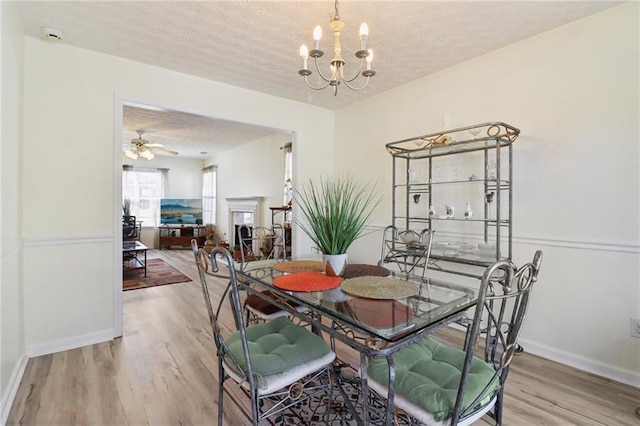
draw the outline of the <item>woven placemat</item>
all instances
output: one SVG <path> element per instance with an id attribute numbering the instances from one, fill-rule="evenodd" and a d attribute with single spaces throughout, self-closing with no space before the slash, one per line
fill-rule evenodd
<path id="1" fill-rule="evenodd" d="M 345 272 L 342 276 L 346 279 L 351 278 L 366 276 L 379 276 L 381 277 L 388 276 L 390 272 L 387 268 L 375 265 L 363 264 L 348 264 Z"/>
<path id="2" fill-rule="evenodd" d="M 342 278 L 328 276 L 322 273 L 314 272 L 298 272 L 280 276 L 273 279 L 273 285 L 283 290 L 299 292 L 313 292 L 333 289 L 339 287 L 343 280 Z"/>
<path id="3" fill-rule="evenodd" d="M 345 280 L 341 285 L 341 289 L 345 292 L 355 296 L 377 299 L 399 299 L 413 296 L 419 293 L 419 286 L 414 283 L 397 279 L 385 277 L 365 276 Z"/>
<path id="4" fill-rule="evenodd" d="M 311 261 L 300 260 L 296 261 L 291 261 L 276 263 L 273 268 L 278 271 L 287 273 L 304 272 L 324 272 L 325 268 L 323 263 L 319 261 Z"/>

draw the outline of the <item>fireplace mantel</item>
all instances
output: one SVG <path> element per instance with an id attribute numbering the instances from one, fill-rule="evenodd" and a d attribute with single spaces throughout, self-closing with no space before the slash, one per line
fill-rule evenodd
<path id="1" fill-rule="evenodd" d="M 248 196 L 246 197 L 229 197 L 225 198 L 229 205 L 229 209 L 232 210 L 232 206 L 238 208 L 234 211 L 250 211 L 254 209 L 244 210 L 241 209 L 251 207 L 256 207 L 266 197 L 262 196 Z"/>
<path id="2" fill-rule="evenodd" d="M 231 237 L 231 241 L 235 241 L 235 226 L 234 213 L 251 213 L 252 226 L 261 226 L 259 213 L 261 204 L 263 202 L 264 196 L 247 196 L 245 197 L 228 197 L 224 199 L 228 202 L 229 233 Z"/>

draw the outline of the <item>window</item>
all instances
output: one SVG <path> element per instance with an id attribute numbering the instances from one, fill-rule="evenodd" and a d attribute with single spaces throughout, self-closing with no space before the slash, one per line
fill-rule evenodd
<path id="1" fill-rule="evenodd" d="M 210 166 L 203 169 L 202 182 L 203 219 L 203 224 L 216 224 L 216 173 L 217 171 L 215 166 Z"/>
<path id="2" fill-rule="evenodd" d="M 136 221 L 142 222 L 144 226 L 160 226 L 160 201 L 163 197 L 166 190 L 167 182 L 168 169 L 138 168 L 130 166 L 123 166 L 122 186 L 123 190 L 123 199 L 130 199 L 131 215 L 136 216 Z"/>

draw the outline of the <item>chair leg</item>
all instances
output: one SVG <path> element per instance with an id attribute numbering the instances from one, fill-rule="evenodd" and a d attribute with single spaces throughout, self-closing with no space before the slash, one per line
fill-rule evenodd
<path id="1" fill-rule="evenodd" d="M 503 407 L 504 391 L 502 386 L 497 394 L 497 398 L 496 403 L 494 408 L 495 414 L 495 418 L 496 426 L 501 426 L 502 424 L 502 413 Z"/>
<path id="2" fill-rule="evenodd" d="M 260 416 L 259 399 L 257 395 L 257 392 L 253 391 L 255 392 L 251 392 L 252 424 L 254 426 L 258 426 Z"/>
<path id="3" fill-rule="evenodd" d="M 330 417 L 331 412 L 332 398 L 333 382 L 334 378 L 332 373 L 333 371 L 333 367 L 334 366 L 330 365 L 326 367 L 327 369 L 327 374 L 329 387 L 328 396 L 328 406 L 325 415 L 325 422 L 328 426 L 329 425 L 331 424 Z"/>
<path id="4" fill-rule="evenodd" d="M 220 357 L 218 360 L 218 379 L 219 383 L 218 396 L 218 426 L 223 426 L 223 410 L 224 392 L 224 388 L 225 372 Z"/>

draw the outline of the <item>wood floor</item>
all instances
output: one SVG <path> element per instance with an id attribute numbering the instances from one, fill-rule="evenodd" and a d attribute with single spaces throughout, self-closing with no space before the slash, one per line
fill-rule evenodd
<path id="1" fill-rule="evenodd" d="M 215 424 L 217 416 L 217 371 L 214 348 L 192 254 L 189 250 L 160 251 L 152 250 L 149 257 L 161 257 L 192 278 L 192 282 L 124 292 L 124 336 L 114 341 L 30 359 L 8 419 L 7 425 L 196 425 Z M 640 425 L 640 419 L 633 413 L 640 404 L 640 389 L 607 380 L 526 353 L 515 358 L 506 388 L 504 425 Z M 242 425 L 246 423 L 233 408 L 232 403 L 225 403 L 225 425 Z M 356 362 L 356 354 L 344 348 L 338 348 L 339 356 L 347 361 Z M 458 331 L 452 330 L 439 335 L 446 340 L 459 339 Z M 228 311 L 224 319 L 231 320 Z"/>

